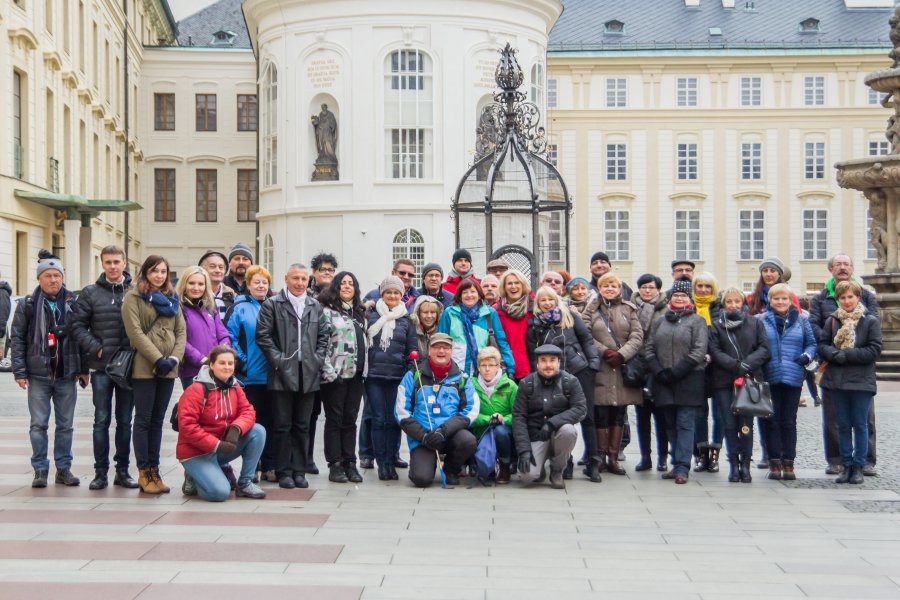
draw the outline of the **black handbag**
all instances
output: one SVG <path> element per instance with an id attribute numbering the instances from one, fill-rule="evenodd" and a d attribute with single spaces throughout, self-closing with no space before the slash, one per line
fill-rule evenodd
<path id="1" fill-rule="evenodd" d="M 643 389 L 646 377 L 644 364 L 637 355 L 630 360 L 622 365 L 621 372 L 624 386 L 630 388 Z M 623 345 L 612 328 L 610 323 L 598 307 L 597 312 L 606 325 L 608 330 L 619 349 Z"/>
<path id="2" fill-rule="evenodd" d="M 117 385 L 128 390 L 133 389 L 130 382 L 132 375 L 136 353 L 136 349 L 129 347 L 120 347 L 115 352 L 105 367 L 105 372 L 110 379 Z M 158 319 L 160 315 L 157 315 L 146 330 L 142 330 L 145 335 L 151 329 Z"/>
<path id="3" fill-rule="evenodd" d="M 769 383 L 750 377 L 745 377 L 742 385 L 735 385 L 731 409 L 733 413 L 750 417 L 769 418 L 775 413 Z"/>

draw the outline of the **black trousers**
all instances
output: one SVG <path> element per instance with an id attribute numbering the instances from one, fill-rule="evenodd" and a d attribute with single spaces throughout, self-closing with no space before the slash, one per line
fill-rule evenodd
<path id="1" fill-rule="evenodd" d="M 357 421 L 363 394 L 363 383 L 361 374 L 349 379 L 339 379 L 331 383 L 323 384 L 320 391 L 321 401 L 325 414 L 324 437 L 324 451 L 326 460 L 329 465 L 336 463 L 343 464 L 356 463 L 356 452 Z"/>
<path id="2" fill-rule="evenodd" d="M 267 432 L 266 442 L 261 457 L 261 463 L 262 471 L 274 470 L 275 456 L 273 438 L 271 434 L 272 426 L 272 418 L 273 400 L 274 392 L 270 392 L 267 388 L 266 384 L 251 384 L 244 387 L 244 391 L 247 398 L 256 411 L 256 422 L 262 426 Z"/>
<path id="3" fill-rule="evenodd" d="M 594 405 L 595 389 L 595 371 L 589 368 L 586 368 L 575 375 L 579 382 L 586 399 L 586 404 L 588 408 L 586 415 L 581 422 L 582 437 L 585 448 L 585 459 L 599 458 L 594 420 L 594 412 L 592 408 Z"/>
<path id="4" fill-rule="evenodd" d="M 829 390 L 822 388 L 823 432 L 826 458 L 829 464 L 842 464 L 839 444 L 839 431 L 835 409 Z M 872 401 L 868 415 L 868 449 L 866 462 L 870 465 L 876 465 L 876 436 L 874 403 Z"/>
<path id="5" fill-rule="evenodd" d="M 305 475 L 308 463 L 309 425 L 313 404 L 313 393 L 273 391 L 272 418 L 272 432 L 274 456 L 274 468 L 278 477 Z M 300 390 L 303 386 L 301 377 Z"/>
<path id="6" fill-rule="evenodd" d="M 655 424 L 655 429 L 657 445 L 657 454 L 661 460 L 666 460 L 669 453 L 668 442 L 664 411 L 658 408 L 654 402 L 645 398 L 643 404 L 636 406 L 637 433 L 639 446 L 642 457 L 648 457 L 652 456 L 651 445 L 651 418 Z"/>
<path id="7" fill-rule="evenodd" d="M 323 404 L 323 399 L 320 388 L 320 391 L 315 392 L 313 397 L 314 397 L 312 410 L 310 418 L 309 432 L 308 453 L 309 461 L 314 464 L 314 449 L 317 425 L 317 422 L 322 412 Z"/>
<path id="8" fill-rule="evenodd" d="M 133 428 L 133 446 L 137 465 L 140 470 L 159 466 L 163 424 L 166 418 L 167 409 L 174 386 L 174 379 L 154 377 L 150 379 L 134 379 L 132 383 L 135 409 Z"/>
<path id="9" fill-rule="evenodd" d="M 460 469 L 475 453 L 477 441 L 473 433 L 466 429 L 459 431 L 448 439 L 443 450 L 445 454 L 444 461 L 444 469 L 445 473 L 457 474 Z M 436 452 L 420 444 L 411 453 L 409 471 L 409 478 L 416 487 L 429 487 L 433 482 L 435 477 L 436 463 Z"/>

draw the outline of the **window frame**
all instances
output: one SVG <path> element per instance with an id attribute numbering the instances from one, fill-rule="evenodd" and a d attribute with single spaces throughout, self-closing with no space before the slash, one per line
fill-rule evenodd
<path id="1" fill-rule="evenodd" d="M 698 209 L 676 209 L 673 216 L 674 232 L 674 256 L 675 260 L 688 260 L 697 261 L 701 260 L 702 250 L 702 212 Z M 691 244 L 695 237 L 696 243 L 696 248 L 691 250 Z M 679 227 L 680 220 L 684 222 L 685 227 Z M 678 250 L 680 245 L 683 245 L 683 251 Z M 690 226 L 696 222 L 696 229 Z M 683 213 L 683 217 L 678 216 Z"/>
<path id="2" fill-rule="evenodd" d="M 829 212 L 827 208 L 804 208 L 801 212 L 802 248 L 803 260 L 810 261 L 820 261 L 827 260 L 829 255 L 828 251 L 829 235 Z M 813 227 L 807 227 L 807 221 L 810 217 L 813 221 Z M 820 227 L 818 221 L 824 219 L 824 226 Z M 808 250 L 807 245 L 808 242 L 812 244 L 812 248 Z M 824 242 L 824 247 L 818 247 L 821 242 Z M 808 216 L 812 212 L 812 217 Z"/>
<path id="3" fill-rule="evenodd" d="M 627 90 L 628 79 L 625 77 L 607 77 L 605 82 L 606 102 L 606 108 L 627 108 L 628 97 Z"/>
<path id="4" fill-rule="evenodd" d="M 606 181 L 624 182 L 628 180 L 627 149 L 627 144 L 624 142 L 608 142 L 606 145 Z"/>
<path id="5" fill-rule="evenodd" d="M 698 77 L 679 77 L 676 81 L 676 106 L 680 108 L 694 107 L 698 106 Z"/>
<path id="6" fill-rule="evenodd" d="M 738 214 L 738 260 L 745 261 L 756 261 L 763 260 L 765 256 L 765 209 L 739 209 Z M 759 248 L 755 247 L 757 241 L 761 244 Z"/>
<path id="7" fill-rule="evenodd" d="M 743 107 L 756 107 L 761 106 L 761 76 L 741 76 L 741 88 L 740 105 Z"/>
<path id="8" fill-rule="evenodd" d="M 546 95 L 547 101 L 547 108 L 557 108 L 558 104 L 558 80 L 555 78 L 549 78 L 548 76 L 547 81 Z"/>
<path id="9" fill-rule="evenodd" d="M 174 131 L 176 124 L 176 116 L 175 93 L 165 92 L 154 93 L 154 131 Z M 171 123 L 169 123 L 169 116 L 171 112 Z M 169 106 L 171 102 L 171 111 Z"/>
<path id="10" fill-rule="evenodd" d="M 195 170 L 195 222 L 200 223 L 217 223 L 218 208 L 217 197 L 218 182 L 217 179 L 218 169 L 209 169 L 199 168 Z M 203 216 L 201 219 L 201 210 Z"/>
<path id="11" fill-rule="evenodd" d="M 741 142 L 741 181 L 758 181 L 762 180 L 762 143 L 757 141 Z"/>
<path id="12" fill-rule="evenodd" d="M 237 222 L 255 222 L 259 207 L 259 186 L 258 169 L 237 169 Z M 247 178 L 247 174 L 253 175 Z"/>
<path id="13" fill-rule="evenodd" d="M 176 169 L 172 168 L 154 168 L 154 222 L 159 223 L 175 223 L 177 214 L 177 184 Z M 169 192 L 171 192 L 171 198 L 169 198 Z M 159 179 L 162 174 L 162 181 Z M 162 191 L 162 198 L 159 197 Z M 171 207 L 171 216 L 170 211 L 169 207 Z"/>
<path id="14" fill-rule="evenodd" d="M 699 181 L 699 146 L 697 142 L 676 142 L 676 181 L 684 182 L 689 181 Z"/>
<path id="15" fill-rule="evenodd" d="M 217 132 L 217 94 L 213 93 L 197 93 L 195 96 L 195 131 L 200 132 Z M 201 98 L 204 99 L 201 106 Z M 202 116 L 202 128 L 201 125 L 201 114 Z M 210 104 L 210 97 L 212 101 Z"/>
<path id="16" fill-rule="evenodd" d="M 425 254 L 426 250 L 425 239 L 420 231 L 412 227 L 406 227 L 394 233 L 396 234 L 392 237 L 391 248 L 392 264 L 399 259 L 403 258 L 411 260 L 415 266 L 415 273 L 412 284 L 415 288 L 422 286 L 421 277 L 421 272 L 425 262 Z"/>
<path id="17" fill-rule="evenodd" d="M 630 236 L 631 230 L 631 222 L 630 209 L 605 209 L 603 213 L 603 230 L 604 248 L 611 261 L 631 261 L 631 240 Z"/>
<path id="18" fill-rule="evenodd" d="M 804 180 L 825 180 L 825 159 L 826 153 L 824 141 L 804 141 Z"/>
<path id="19" fill-rule="evenodd" d="M 258 130 L 259 116 L 259 110 L 257 94 L 237 94 L 236 102 L 237 114 L 237 119 L 236 130 L 239 132 L 254 132 Z M 242 98 L 244 103 L 242 109 Z"/>
<path id="20" fill-rule="evenodd" d="M 263 96 L 263 100 L 261 108 L 266 112 L 261 113 L 263 130 L 260 137 L 262 146 L 263 188 L 278 186 L 278 70 L 273 61 L 267 61 L 264 66 L 260 89 Z"/>
<path id="21" fill-rule="evenodd" d="M 402 48 L 389 51 L 383 62 L 385 71 L 384 110 L 385 178 L 398 181 L 419 181 L 433 178 L 434 166 L 434 134 L 435 111 L 433 59 L 430 54 L 419 48 Z"/>
<path id="22" fill-rule="evenodd" d="M 804 106 L 825 106 L 825 86 L 826 84 L 824 75 L 804 75 Z"/>

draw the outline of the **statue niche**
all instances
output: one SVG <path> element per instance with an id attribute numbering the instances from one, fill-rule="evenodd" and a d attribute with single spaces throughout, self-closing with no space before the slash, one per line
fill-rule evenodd
<path id="1" fill-rule="evenodd" d="M 336 151 L 338 136 L 338 125 L 335 115 L 328 108 L 328 104 L 322 103 L 320 114 L 311 116 L 311 121 L 314 131 L 317 154 L 311 179 L 313 181 L 339 181 L 338 161 Z"/>

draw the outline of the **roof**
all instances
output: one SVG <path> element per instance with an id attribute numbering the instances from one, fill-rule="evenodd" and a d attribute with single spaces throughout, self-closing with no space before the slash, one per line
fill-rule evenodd
<path id="1" fill-rule="evenodd" d="M 699 0 L 699 6 L 685 6 L 685 0 L 562 0 L 564 11 L 550 33 L 548 51 L 598 51 L 609 52 L 643 50 L 688 50 L 859 48 L 890 48 L 888 20 L 894 8 L 869 8 L 847 9 L 844 0 L 735 0 L 735 8 L 724 8 L 721 0 Z M 811 18 L 818 20 L 818 31 L 802 33 L 800 23 Z M 607 33 L 605 23 L 617 20 L 625 25 L 621 33 Z M 710 28 L 719 28 L 722 35 L 711 35 Z"/>
<path id="2" fill-rule="evenodd" d="M 182 20 L 178 23 L 179 45 L 184 47 L 242 48 L 247 49 L 251 48 L 250 40 L 241 7 L 243 0 L 220 0 Z M 220 31 L 235 33 L 233 44 L 213 44 L 214 34 Z"/>

